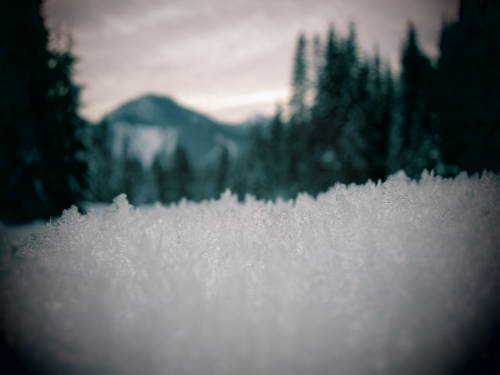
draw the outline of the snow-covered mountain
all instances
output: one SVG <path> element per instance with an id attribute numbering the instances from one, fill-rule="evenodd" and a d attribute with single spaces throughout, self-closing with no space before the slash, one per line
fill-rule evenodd
<path id="1" fill-rule="evenodd" d="M 197 166 L 203 166 L 215 161 L 219 154 L 221 146 L 225 146 L 233 157 L 237 156 L 246 146 L 248 130 L 249 126 L 242 125 L 238 126 L 223 124 L 214 120 L 207 116 L 193 110 L 183 107 L 170 98 L 153 94 L 148 94 L 125 103 L 103 118 L 102 125 L 110 127 L 114 155 L 121 155 L 126 146 L 129 152 L 138 156 L 145 166 L 150 166 L 157 153 L 163 150 L 171 154 L 179 145 L 185 148 L 193 164 Z"/>

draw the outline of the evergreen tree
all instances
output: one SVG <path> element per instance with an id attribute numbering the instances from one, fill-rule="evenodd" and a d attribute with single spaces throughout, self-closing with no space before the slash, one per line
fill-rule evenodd
<path id="1" fill-rule="evenodd" d="M 335 147 L 335 143 L 341 133 L 337 123 L 334 119 L 337 114 L 336 107 L 336 101 L 340 94 L 339 85 L 340 76 L 338 77 L 336 65 L 341 55 L 339 43 L 333 28 L 330 28 L 327 35 L 326 44 L 324 52 L 323 66 L 320 70 L 316 91 L 316 96 L 312 110 L 312 120 L 309 141 L 311 152 L 310 172 L 313 177 L 314 185 L 311 192 L 315 193 L 327 189 L 334 181 L 335 176 L 338 172 L 338 155 Z"/>
<path id="2" fill-rule="evenodd" d="M 370 84 L 370 98 L 367 110 L 367 121 L 369 128 L 366 135 L 368 139 L 369 157 L 370 162 L 369 167 L 368 176 L 371 180 L 375 181 L 384 179 L 387 175 L 389 170 L 389 145 L 390 133 L 393 121 L 394 99 L 394 89 L 393 85 L 392 74 L 389 68 L 386 72 L 382 72 L 381 62 L 378 53 L 376 53 L 371 68 L 372 76 Z"/>
<path id="3" fill-rule="evenodd" d="M 41 15 L 42 5 L 40 0 L 2 1 L 1 9 L 3 16 L 0 32 L 2 51 L 0 55 L 0 68 L 2 84 L 0 88 L 0 116 L 2 120 L 2 143 L 0 149 L 0 174 L 3 180 L 0 192 L 0 220 L 11 222 L 24 222 L 39 218 L 46 218 L 57 215 L 72 204 L 77 203 L 84 187 L 85 165 L 82 160 L 83 145 L 79 140 L 79 129 L 84 125 L 77 115 L 79 89 L 71 80 L 72 66 L 75 59 L 69 51 L 61 52 L 48 51 L 48 33 Z"/>
<path id="4" fill-rule="evenodd" d="M 461 4 L 459 21 L 444 25 L 441 34 L 437 81 L 438 123 L 436 127 L 440 151 L 444 160 L 444 168 L 442 173 L 447 174 L 462 170 L 470 172 L 480 172 L 484 169 L 495 171 L 500 171 L 500 132 L 500 107 L 499 102 L 500 82 L 500 7 L 495 2 L 463 0 Z"/>
<path id="5" fill-rule="evenodd" d="M 324 191 L 336 181 L 350 182 L 354 179 L 358 180 L 361 166 L 360 162 L 364 142 L 359 138 L 362 134 L 363 112 L 360 108 L 363 93 L 359 89 L 358 75 L 359 71 L 355 30 L 352 24 L 347 39 L 338 39 L 331 27 L 329 31 L 325 53 L 324 66 L 320 76 L 315 103 L 313 109 L 311 137 L 311 143 L 315 145 L 312 167 L 315 172 L 318 191 Z"/>
<path id="6" fill-rule="evenodd" d="M 380 118 L 382 130 L 382 134 L 385 134 L 385 139 L 381 139 L 382 141 L 379 145 L 379 154 L 382 160 L 382 155 L 385 154 L 385 162 L 380 165 L 380 175 L 372 177 L 375 180 L 386 177 L 393 172 L 394 172 L 392 159 L 393 149 L 398 150 L 398 146 L 394 147 L 393 131 L 397 122 L 396 93 L 396 84 L 390 66 L 387 66 L 382 78 L 383 101 L 381 102 Z M 382 167 L 385 171 L 382 175 Z"/>
<path id="7" fill-rule="evenodd" d="M 170 192 L 171 188 L 170 184 L 171 176 L 169 169 L 170 161 L 170 156 L 164 147 L 155 157 L 151 169 L 155 183 L 157 192 L 157 198 L 161 203 L 166 204 L 171 202 L 171 194 Z"/>
<path id="8" fill-rule="evenodd" d="M 234 165 L 231 171 L 230 180 L 230 186 L 232 193 L 236 194 L 239 200 L 243 201 L 246 194 L 250 192 L 248 185 L 248 169 L 249 165 L 248 161 L 251 156 L 249 152 L 245 152 L 244 154 L 239 156 L 234 162 Z"/>
<path id="9" fill-rule="evenodd" d="M 174 153 L 171 172 L 171 180 L 172 192 L 171 201 L 178 201 L 183 198 L 190 199 L 192 198 L 191 185 L 194 181 L 194 174 L 186 151 L 182 145 L 178 145 Z"/>
<path id="10" fill-rule="evenodd" d="M 270 151 L 269 170 L 269 175 L 270 179 L 269 184 L 273 194 L 273 198 L 280 196 L 286 196 L 286 182 L 287 175 L 286 171 L 287 167 L 286 163 L 285 144 L 285 138 L 286 134 L 282 117 L 282 110 L 280 106 L 277 109 L 270 126 L 270 137 L 269 141 L 270 143 L 269 147 Z"/>
<path id="11" fill-rule="evenodd" d="M 290 101 L 290 122 L 295 123 L 302 124 L 306 122 L 308 117 L 307 97 L 308 87 L 308 78 L 307 76 L 308 72 L 306 47 L 307 49 L 307 43 L 305 35 L 301 34 L 298 38 L 294 61 L 292 79 L 292 93 Z"/>
<path id="12" fill-rule="evenodd" d="M 123 191 L 127 196 L 129 202 L 136 205 L 141 203 L 141 190 L 143 186 L 144 172 L 142 163 L 134 153 L 132 152 L 129 138 L 125 138 L 122 155 L 123 159 Z"/>
<path id="13" fill-rule="evenodd" d="M 228 148 L 223 145 L 220 148 L 219 159 L 218 157 L 217 168 L 216 183 L 215 194 L 218 198 L 226 189 L 229 185 L 229 176 L 230 160 Z"/>
<path id="14" fill-rule="evenodd" d="M 311 79 L 311 83 L 310 88 L 314 89 L 312 92 L 312 101 L 317 95 L 317 89 L 319 85 L 319 82 L 322 70 L 324 69 L 325 56 L 325 52 L 324 47 L 321 41 L 321 37 L 319 35 L 315 35 L 313 39 L 312 55 L 311 74 L 310 72 Z"/>
<path id="15" fill-rule="evenodd" d="M 89 151 L 87 154 L 89 185 L 87 200 L 95 202 L 104 202 L 109 203 L 122 191 L 121 170 L 121 166 L 117 159 L 113 153 L 113 142 L 111 128 L 110 124 L 105 120 L 96 125 L 87 127 L 87 147 Z"/>
<path id="16" fill-rule="evenodd" d="M 44 171 L 44 189 L 49 198 L 51 212 L 57 213 L 75 203 L 79 202 L 87 187 L 87 165 L 85 161 L 85 149 L 83 141 L 83 129 L 86 124 L 78 115 L 80 87 L 74 84 L 71 78 L 74 64 L 76 60 L 69 47 L 65 51 L 50 51 L 51 57 L 49 61 L 51 86 L 48 92 L 48 107 L 53 110 L 49 114 L 48 121 L 44 130 L 39 132 L 39 143 L 42 156 L 42 167 Z"/>
<path id="17" fill-rule="evenodd" d="M 338 78 L 336 75 L 336 65 L 340 52 L 337 44 L 338 42 L 332 27 L 328 33 L 323 69 L 320 71 L 318 83 L 317 92 L 313 109 L 313 120 L 315 128 L 315 135 L 314 139 L 315 143 L 320 144 L 322 139 L 326 143 L 333 144 L 336 135 L 331 128 L 329 119 L 334 116 L 335 99 L 338 95 L 338 88 L 336 85 Z"/>
<path id="18" fill-rule="evenodd" d="M 294 58 L 292 80 L 292 92 L 289 107 L 289 124 L 285 140 L 285 146 L 288 159 L 286 164 L 287 178 L 290 184 L 289 188 L 292 195 L 305 189 L 305 173 L 307 160 L 306 145 L 306 129 L 309 119 L 309 108 L 307 104 L 309 88 L 307 55 L 307 41 L 304 34 L 300 34 L 298 40 Z M 264 166 L 269 163 L 264 161 Z M 270 157 L 269 151 L 266 157 Z M 266 168 L 266 172 L 270 171 Z"/>
<path id="19" fill-rule="evenodd" d="M 412 23 L 410 24 L 402 55 L 401 90 L 401 120 L 400 125 L 401 147 L 399 151 L 400 159 L 399 168 L 403 168 L 410 177 L 418 177 L 424 168 L 431 169 L 435 167 L 433 151 L 434 151 L 434 140 L 431 133 L 433 118 L 432 92 L 433 88 L 434 70 L 429 59 L 420 49 L 416 31 Z"/>
<path id="20" fill-rule="evenodd" d="M 340 170 L 336 178 L 339 182 L 348 183 L 363 183 L 368 177 L 367 152 L 373 150 L 368 150 L 368 113 L 371 98 L 369 89 L 370 71 L 368 65 L 360 62 L 357 53 L 356 33 L 353 24 L 351 24 L 348 37 L 341 45 L 341 54 L 337 66 L 339 77 L 339 86 L 343 88 L 339 93 L 336 106 L 336 118 L 339 134 L 336 144 L 337 153 L 340 164 Z"/>
<path id="21" fill-rule="evenodd" d="M 259 199 L 268 198 L 269 191 L 268 186 L 268 169 L 266 168 L 269 157 L 269 142 L 262 126 L 255 126 L 251 129 L 250 136 L 250 142 L 246 164 L 246 174 L 245 181 L 247 192 Z"/>

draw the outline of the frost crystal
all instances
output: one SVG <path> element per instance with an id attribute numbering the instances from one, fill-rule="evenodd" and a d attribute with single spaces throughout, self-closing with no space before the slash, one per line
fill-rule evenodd
<path id="1" fill-rule="evenodd" d="M 184 202 L 178 206 L 133 208 L 124 195 L 118 196 L 110 207 L 80 215 L 74 207 L 66 211 L 59 221 L 22 230 L 3 228 L 2 291 L 5 298 L 4 329 L 15 346 L 26 352 L 32 362 L 68 373 L 233 374 L 400 374 L 402 368 L 411 373 L 440 373 L 447 362 L 465 351 L 470 333 L 483 329 L 480 324 L 498 286 L 500 235 L 497 229 L 500 217 L 500 176 L 492 174 L 469 178 L 444 179 L 425 173 L 417 184 L 400 173 L 384 183 L 347 187 L 340 184 L 316 199 L 301 194 L 295 202 L 264 203 L 249 197 L 242 205 L 227 191 L 220 200 L 196 203 Z"/>

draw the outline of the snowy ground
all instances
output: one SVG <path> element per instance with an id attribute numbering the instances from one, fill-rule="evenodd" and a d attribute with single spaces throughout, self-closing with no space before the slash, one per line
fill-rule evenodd
<path id="1" fill-rule="evenodd" d="M 466 352 L 476 333 L 486 330 L 485 315 L 493 301 L 499 278 L 500 224 L 500 175 L 488 174 L 478 178 L 458 177 L 450 181 L 425 175 L 418 184 L 399 174 L 381 185 L 339 186 L 315 199 L 301 195 L 296 202 L 265 203 L 250 199 L 241 205 L 228 193 L 218 201 L 198 204 L 184 203 L 174 207 L 132 208 L 122 196 L 111 206 L 83 216 L 69 209 L 59 221 L 22 230 L 3 229 L 2 261 L 3 325 L 9 340 L 33 363 L 62 373 L 189 374 L 374 374 L 441 373 L 451 361 Z"/>

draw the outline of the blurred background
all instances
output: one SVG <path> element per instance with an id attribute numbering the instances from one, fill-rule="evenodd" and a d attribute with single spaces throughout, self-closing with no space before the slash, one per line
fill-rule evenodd
<path id="1" fill-rule="evenodd" d="M 1 76 L 0 115 L 2 130 L 0 154 L 0 222 L 15 224 L 54 217 L 72 205 L 84 207 L 111 202 L 121 192 L 134 204 L 173 203 L 183 199 L 198 201 L 217 198 L 228 188 L 242 200 L 247 193 L 266 200 L 292 199 L 303 191 L 314 196 L 337 183 L 361 183 L 382 180 L 400 170 L 417 180 L 424 168 L 442 176 L 500 170 L 500 5 L 495 0 L 391 0 L 342 2 L 338 0 L 219 1 L 113 1 L 27 0 L 2 2 L 0 70 Z"/>

